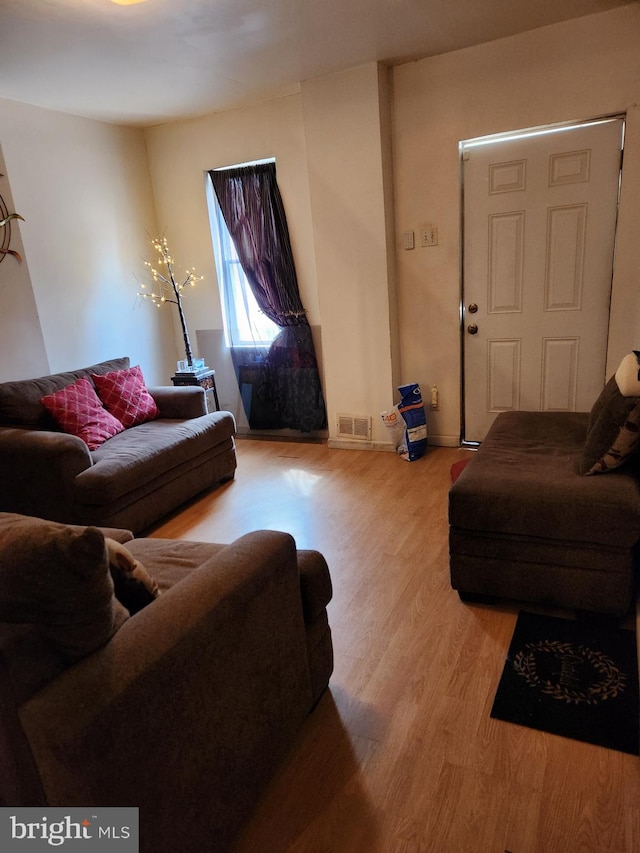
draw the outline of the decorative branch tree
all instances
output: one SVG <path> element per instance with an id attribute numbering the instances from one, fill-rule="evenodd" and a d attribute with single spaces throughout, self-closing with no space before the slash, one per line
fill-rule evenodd
<path id="1" fill-rule="evenodd" d="M 165 237 L 152 239 L 152 244 L 158 253 L 160 266 L 164 266 L 166 272 L 161 272 L 148 260 L 144 262 L 153 280 L 154 285 L 159 284 L 159 292 L 139 292 L 138 295 L 145 299 L 150 299 L 158 308 L 167 302 L 177 306 L 183 335 L 186 358 L 190 368 L 193 364 L 193 355 L 185 317 L 182 305 L 183 292 L 186 287 L 193 286 L 204 277 L 195 273 L 195 268 L 186 271 L 186 277 L 182 283 L 177 282 L 174 273 L 174 260 L 171 255 Z M 141 289 L 145 289 L 147 285 L 141 282 Z"/>

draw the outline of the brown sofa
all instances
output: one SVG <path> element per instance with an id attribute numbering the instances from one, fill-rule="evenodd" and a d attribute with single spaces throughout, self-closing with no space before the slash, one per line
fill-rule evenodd
<path id="1" fill-rule="evenodd" d="M 451 488 L 449 498 L 450 577 L 452 586 L 465 598 L 488 596 L 622 616 L 629 612 L 633 599 L 635 561 L 640 535 L 640 485 L 637 454 L 619 468 L 590 476 L 583 475 L 599 454 L 594 450 L 585 464 L 585 449 L 590 450 L 587 438 L 594 436 L 594 423 L 603 417 L 595 405 L 593 413 L 505 412 L 498 415 L 487 436 Z M 609 444 L 619 426 L 612 422 L 605 425 L 600 443 Z M 615 392 L 610 380 L 605 397 Z M 635 402 L 629 398 L 625 411 Z"/>
<path id="2" fill-rule="evenodd" d="M 203 390 L 198 387 L 154 387 L 148 389 L 160 410 L 160 417 L 125 430 L 109 439 L 92 452 L 79 437 L 62 432 L 40 402 L 40 398 L 65 387 L 80 378 L 129 368 L 129 359 L 125 357 L 104 362 L 72 372 L 55 374 L 37 379 L 0 383 L 0 511 L 22 513 L 64 522 L 126 528 L 138 533 L 200 492 L 219 482 L 233 478 L 236 467 L 234 439 L 235 421 L 230 412 L 208 413 Z"/>
<path id="3" fill-rule="evenodd" d="M 0 514 L 0 743 L 0 799 L 3 805 L 96 806 L 138 806 L 141 853 L 194 853 L 227 851 L 267 781 L 328 684 L 333 665 L 331 636 L 325 609 L 332 595 L 328 567 L 319 552 L 298 550 L 288 533 L 254 531 L 227 546 L 155 539 L 126 541 L 126 546 L 158 582 L 163 594 L 133 615 L 113 596 L 102 531 Z M 127 532 L 105 531 L 125 541 Z"/>

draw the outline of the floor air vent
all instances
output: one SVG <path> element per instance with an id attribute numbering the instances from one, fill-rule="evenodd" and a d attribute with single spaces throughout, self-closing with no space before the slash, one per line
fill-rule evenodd
<path id="1" fill-rule="evenodd" d="M 371 440 L 372 420 L 370 416 L 362 416 L 346 414 L 337 414 L 338 424 L 338 437 L 346 437 L 354 439 Z"/>

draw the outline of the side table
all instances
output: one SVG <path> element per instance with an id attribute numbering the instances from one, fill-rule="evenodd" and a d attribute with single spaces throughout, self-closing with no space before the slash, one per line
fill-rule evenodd
<path id="1" fill-rule="evenodd" d="M 202 387 L 205 391 L 208 412 L 214 411 L 211 399 L 215 402 L 215 410 L 220 412 L 220 408 L 215 380 L 215 370 L 206 367 L 200 370 L 189 372 L 177 372 L 172 378 L 172 382 L 174 386 L 192 386 L 194 385 Z"/>

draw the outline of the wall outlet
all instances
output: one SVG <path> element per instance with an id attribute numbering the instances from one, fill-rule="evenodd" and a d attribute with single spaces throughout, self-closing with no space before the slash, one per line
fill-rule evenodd
<path id="1" fill-rule="evenodd" d="M 434 226 L 428 225 L 426 226 L 421 226 L 420 231 L 420 246 L 425 247 L 436 246 L 438 243 L 438 229 Z"/>

